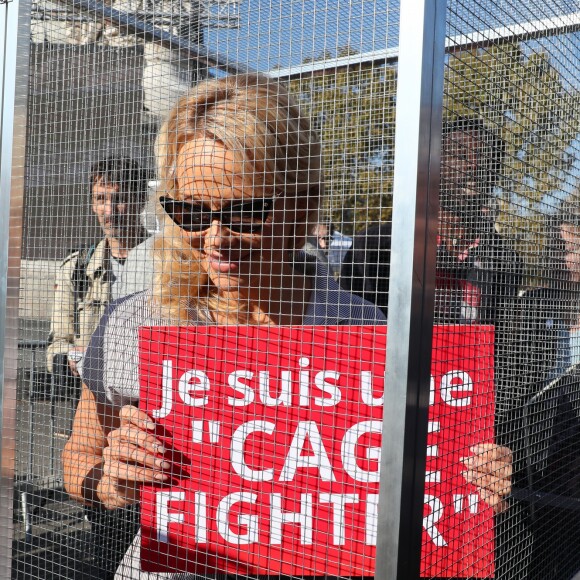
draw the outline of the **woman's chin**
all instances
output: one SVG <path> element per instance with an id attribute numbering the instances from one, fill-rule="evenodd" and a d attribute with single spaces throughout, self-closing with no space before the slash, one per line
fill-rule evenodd
<path id="1" fill-rule="evenodd" d="M 213 284 L 218 288 L 225 288 L 233 286 L 239 286 L 241 281 L 239 276 L 231 273 L 217 273 L 213 272 L 209 274 L 209 276 Z"/>
<path id="2" fill-rule="evenodd" d="M 221 270 L 209 269 L 208 272 L 209 277 L 214 286 L 220 291 L 234 291 L 240 288 L 247 287 L 249 286 L 247 276 L 243 275 L 238 268 L 226 269 Z"/>
<path id="3" fill-rule="evenodd" d="M 207 259 L 202 262 L 202 266 L 214 286 L 219 290 L 229 291 L 234 291 L 238 289 L 246 289 L 259 287 L 262 282 L 261 280 L 266 273 L 272 271 L 273 264 L 268 260 L 261 258 L 257 260 L 255 254 L 242 257 L 239 261 L 231 261 L 211 259 Z"/>

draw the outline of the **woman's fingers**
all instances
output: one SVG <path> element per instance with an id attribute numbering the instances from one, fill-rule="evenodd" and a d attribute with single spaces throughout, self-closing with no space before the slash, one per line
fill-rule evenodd
<path id="1" fill-rule="evenodd" d="M 492 475 L 498 478 L 502 478 L 511 479 L 512 473 L 512 466 L 511 462 L 493 460 L 489 461 L 482 460 L 481 457 L 470 457 L 462 460 L 462 462 L 468 470 L 479 472 Z"/>
<path id="2" fill-rule="evenodd" d="M 146 468 L 126 463 L 115 462 L 105 466 L 105 470 L 107 475 L 115 480 L 122 480 L 127 482 L 142 483 L 157 483 L 166 481 L 171 477 L 168 473 L 161 471 Z"/>
<path id="3" fill-rule="evenodd" d="M 496 514 L 503 512 L 508 507 L 508 503 L 504 497 L 497 494 L 492 493 L 482 489 L 480 492 L 480 497 L 487 505 L 491 507 Z"/>
<path id="4" fill-rule="evenodd" d="M 156 426 L 155 422 L 143 411 L 140 410 L 136 407 L 131 405 L 127 405 L 120 408 L 119 417 L 121 421 L 121 425 L 127 424 L 131 424 L 143 430 L 150 431 L 154 430 Z"/>
<path id="5" fill-rule="evenodd" d="M 505 498 L 511 493 L 512 469 L 512 454 L 510 449 L 490 443 L 482 443 L 471 447 L 472 456 L 461 460 L 467 469 L 462 473 L 467 481 L 477 487 L 481 498 L 498 513 L 504 510 L 506 506 Z"/>
<path id="6" fill-rule="evenodd" d="M 162 457 L 167 451 L 161 441 L 152 433 L 156 426 L 146 413 L 133 406 L 124 406 L 119 410 L 120 427 L 111 431 L 107 437 L 108 444 L 103 451 L 103 476 L 101 480 L 101 497 L 106 498 L 105 504 L 110 508 L 127 506 L 139 500 L 140 485 L 144 483 L 160 483 L 168 480 L 172 476 L 168 472 L 172 465 Z"/>
<path id="7" fill-rule="evenodd" d="M 508 479 L 500 479 L 494 478 L 488 475 L 483 475 L 478 472 L 469 471 L 462 473 L 466 481 L 477 487 L 479 495 L 484 502 L 493 509 L 496 514 L 503 512 L 508 506 L 506 498 L 511 492 L 511 481 Z"/>
<path id="8" fill-rule="evenodd" d="M 493 444 L 485 443 L 471 447 L 473 455 L 462 459 L 462 463 L 470 470 L 475 470 L 495 475 L 499 477 L 507 477 L 511 478 L 512 472 L 512 454 L 509 448 L 498 446 Z"/>
<path id="9" fill-rule="evenodd" d="M 511 491 L 511 480 L 508 478 L 499 478 L 489 474 L 476 471 L 468 471 L 463 473 L 466 480 L 480 489 L 484 489 L 491 493 L 495 493 L 502 496 L 507 496 Z"/>
<path id="10" fill-rule="evenodd" d="M 509 448 L 491 443 L 481 443 L 471 447 L 470 450 L 473 454 L 474 457 L 480 457 L 486 461 L 503 461 L 512 463 L 512 454 Z"/>
<path id="11" fill-rule="evenodd" d="M 165 481 L 171 476 L 166 472 L 171 468 L 171 463 L 163 458 L 166 450 L 161 441 L 150 432 L 155 428 L 155 423 L 149 418 L 147 414 L 133 406 L 123 406 L 119 413 L 121 424 L 119 428 L 110 432 L 107 437 L 108 445 L 103 451 L 104 465 L 104 470 L 109 477 L 117 481 L 121 480 L 135 484 Z"/>
<path id="12" fill-rule="evenodd" d="M 123 463 L 130 463 L 140 465 L 154 469 L 160 469 L 169 470 L 171 467 L 171 463 L 165 460 L 163 457 L 149 453 L 138 446 L 115 438 L 105 450 L 104 455 L 111 461 L 117 461 Z"/>
<path id="13" fill-rule="evenodd" d="M 133 445 L 123 444 L 105 448 L 103 454 L 104 464 L 103 469 L 108 476 L 112 478 L 143 483 L 144 482 L 155 482 L 167 480 L 170 476 L 167 472 L 171 465 L 162 459 L 151 456 L 138 447 Z"/>
<path id="14" fill-rule="evenodd" d="M 109 447 L 119 442 L 135 445 L 141 448 L 152 455 L 157 454 L 161 455 L 165 454 L 166 450 L 161 441 L 151 434 L 136 427 L 131 424 L 123 424 L 121 427 L 109 433 L 108 437 Z"/>

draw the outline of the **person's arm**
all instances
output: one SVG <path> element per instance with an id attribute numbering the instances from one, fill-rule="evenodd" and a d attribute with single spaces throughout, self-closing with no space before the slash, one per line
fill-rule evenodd
<path id="1" fill-rule="evenodd" d="M 172 465 L 163 459 L 163 444 L 150 432 L 156 426 L 145 413 L 132 406 L 126 406 L 119 409 L 98 402 L 87 386 L 84 384 L 74 420 L 71 435 L 64 448 L 62 456 L 65 488 L 71 497 L 86 505 L 102 505 L 109 510 L 132 504 L 139 500 L 139 488 L 142 483 L 158 483 L 169 479 L 168 471 Z"/>
<path id="2" fill-rule="evenodd" d="M 99 503 L 98 488 L 102 481 L 103 451 L 107 443 L 107 436 L 111 430 L 117 427 L 119 423 L 118 415 L 112 409 L 97 403 L 93 393 L 83 384 L 80 400 L 74 418 L 71 435 L 63 450 L 62 457 L 65 487 L 70 496 L 82 503 L 89 505 Z"/>
<path id="3" fill-rule="evenodd" d="M 73 290 L 73 286 L 71 280 L 72 272 L 76 258 L 73 258 L 60 265 L 56 273 L 54 298 L 51 321 L 50 339 L 50 343 L 47 349 L 47 367 L 49 372 L 53 373 L 53 359 L 55 355 L 60 354 L 66 357 L 69 350 L 74 347 L 74 310 L 75 306 Z"/>

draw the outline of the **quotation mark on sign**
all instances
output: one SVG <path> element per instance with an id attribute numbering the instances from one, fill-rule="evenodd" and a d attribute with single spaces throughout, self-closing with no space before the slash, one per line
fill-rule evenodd
<path id="1" fill-rule="evenodd" d="M 471 514 L 475 514 L 478 512 L 478 508 L 479 496 L 476 494 L 470 494 L 466 495 L 458 494 L 453 494 L 453 501 L 454 509 L 455 513 L 459 513 L 465 509 L 468 509 Z"/>
<path id="2" fill-rule="evenodd" d="M 220 438 L 220 422 L 216 421 L 192 420 L 192 439 L 193 443 L 203 443 L 204 431 L 206 427 L 207 430 L 210 443 L 218 443 Z"/>

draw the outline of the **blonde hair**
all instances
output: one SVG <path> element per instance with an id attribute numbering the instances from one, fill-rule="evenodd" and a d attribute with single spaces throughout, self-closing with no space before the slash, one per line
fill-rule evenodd
<path id="1" fill-rule="evenodd" d="M 274 81 L 259 75 L 235 75 L 221 79 L 208 80 L 197 85 L 191 94 L 180 99 L 161 128 L 156 145 L 160 183 L 160 194 L 178 199 L 183 197 L 177 186 L 176 174 L 177 160 L 182 146 L 194 139 L 207 138 L 221 142 L 235 157 L 237 166 L 241 167 L 244 179 L 249 178 L 252 184 L 272 188 L 282 197 L 295 199 L 295 211 L 290 214 L 295 226 L 291 242 L 291 251 L 302 248 L 310 223 L 316 223 L 323 190 L 321 148 L 318 138 L 286 89 Z M 221 312 L 216 290 L 206 273 L 202 271 L 195 252 L 180 234 L 179 229 L 165 213 L 160 211 L 163 233 L 155 243 L 156 272 L 153 297 L 163 316 L 175 320 L 188 321 L 190 308 L 198 311 Z"/>

